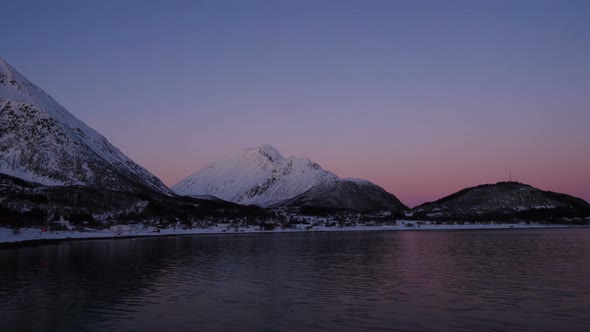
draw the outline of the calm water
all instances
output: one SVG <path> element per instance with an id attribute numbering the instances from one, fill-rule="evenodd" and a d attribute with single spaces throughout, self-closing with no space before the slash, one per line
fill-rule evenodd
<path id="1" fill-rule="evenodd" d="M 557 230 L 466 231 L 462 232 L 370 232 L 195 236 L 142 239 L 84 241 L 25 248 L 0 250 L 0 331 L 47 330 L 202 331 L 590 331 L 590 229 Z"/>

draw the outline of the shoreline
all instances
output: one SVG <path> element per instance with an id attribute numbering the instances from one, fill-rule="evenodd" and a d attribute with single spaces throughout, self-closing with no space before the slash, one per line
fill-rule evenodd
<path id="1" fill-rule="evenodd" d="M 216 226 L 207 228 L 179 229 L 162 229 L 158 232 L 152 226 L 142 230 L 121 231 L 117 232 L 109 230 L 83 231 L 50 231 L 44 232 L 39 228 L 23 228 L 16 232 L 12 229 L 0 227 L 0 249 L 37 246 L 64 242 L 90 240 L 120 240 L 138 238 L 146 238 L 180 236 L 211 235 L 269 234 L 288 233 L 340 232 L 393 231 L 465 231 L 488 230 L 512 230 L 535 229 L 578 228 L 588 228 L 589 226 L 550 224 L 525 224 L 521 223 L 511 224 L 475 224 L 457 225 L 453 224 L 443 225 L 426 224 L 408 227 L 404 223 L 416 223 L 412 221 L 405 221 L 400 225 L 366 226 L 332 227 L 315 226 L 311 229 L 305 229 L 308 225 L 300 228 L 288 229 L 261 230 L 256 227 L 241 227 L 237 229 L 220 227 Z"/>

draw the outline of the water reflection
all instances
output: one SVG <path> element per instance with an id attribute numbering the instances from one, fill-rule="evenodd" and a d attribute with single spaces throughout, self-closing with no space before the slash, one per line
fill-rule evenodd
<path id="1" fill-rule="evenodd" d="M 302 331 L 347 331 L 370 330 L 417 331 L 527 330 L 546 331 L 555 330 L 584 331 L 590 324 L 589 242 L 590 230 L 550 230 L 459 232 L 332 233 L 199 236 L 122 240 L 83 241 L 28 248 L 0 250 L 0 318 L 6 330 L 115 330 Z"/>

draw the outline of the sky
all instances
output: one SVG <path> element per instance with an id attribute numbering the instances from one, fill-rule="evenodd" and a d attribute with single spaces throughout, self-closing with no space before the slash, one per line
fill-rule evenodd
<path id="1" fill-rule="evenodd" d="M 590 1 L 502 1 L 379 1 L 375 0 L 211 1 L 19 1 L 1 1 L 0 56 L 78 117 L 106 137 L 123 152 L 171 186 L 203 166 L 248 147 L 271 143 L 286 156 L 307 157 L 342 177 L 364 178 L 376 183 L 411 206 L 440 198 L 468 186 L 513 179 L 543 189 L 567 193 L 590 200 Z"/>

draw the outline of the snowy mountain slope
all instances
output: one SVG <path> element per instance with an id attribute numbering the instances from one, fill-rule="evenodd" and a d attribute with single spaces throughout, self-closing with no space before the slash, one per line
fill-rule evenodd
<path id="1" fill-rule="evenodd" d="M 352 179 L 345 179 L 336 181 L 328 181 L 320 184 L 282 204 L 288 206 L 308 206 L 345 209 L 362 210 L 378 210 L 401 211 L 409 209 L 393 195 L 387 192 L 380 187 L 366 180 Z"/>
<path id="2" fill-rule="evenodd" d="M 330 188 L 334 189 L 345 187 L 347 183 L 355 184 L 355 187 L 370 186 L 376 187 L 385 193 L 384 190 L 364 180 L 341 180 L 334 174 L 324 170 L 317 164 L 308 159 L 290 157 L 285 159 L 273 146 L 263 145 L 258 147 L 245 150 L 225 160 L 213 163 L 201 169 L 172 187 L 172 190 L 178 194 L 191 196 L 210 195 L 229 201 L 241 204 L 255 204 L 263 207 L 278 206 L 315 188 Z M 340 192 L 344 199 L 360 201 L 352 195 L 363 195 L 362 191 L 354 191 Z M 369 200 L 366 196 L 364 202 Z M 332 195 L 338 195 L 335 191 Z M 345 202 L 341 200 L 337 202 Z"/>
<path id="3" fill-rule="evenodd" d="M 543 191 L 528 185 L 515 182 L 500 182 L 495 184 L 482 185 L 465 189 L 436 201 L 423 204 L 415 208 L 411 211 L 426 218 L 457 218 L 461 219 L 488 215 L 492 216 L 511 215 L 537 210 L 545 210 L 563 209 L 568 210 L 589 209 L 590 205 L 583 200 L 572 196 L 547 191 Z"/>
<path id="4" fill-rule="evenodd" d="M 26 180 L 46 185 L 80 185 L 132 192 L 147 189 L 166 194 L 171 194 L 170 190 L 156 177 L 132 161 L 97 132 L 76 118 L 46 93 L 28 80 L 0 58 L 0 172 Z"/>
<path id="5" fill-rule="evenodd" d="M 318 165 L 307 159 L 293 158 L 285 158 L 273 147 L 269 145 L 265 145 L 245 150 L 225 160 L 215 162 L 201 169 L 172 187 L 172 190 L 178 194 L 194 196 L 201 195 L 211 195 L 224 200 L 246 205 L 254 204 L 266 207 L 293 197 L 324 181 L 336 180 L 337 176 L 324 170 Z"/>

